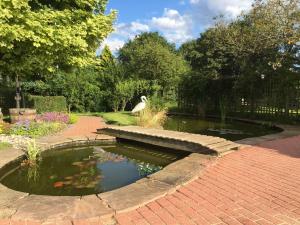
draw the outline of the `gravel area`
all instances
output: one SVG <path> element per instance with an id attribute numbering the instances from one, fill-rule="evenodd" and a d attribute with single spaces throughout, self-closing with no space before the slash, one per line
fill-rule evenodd
<path id="1" fill-rule="evenodd" d="M 0 142 L 5 142 L 11 144 L 14 148 L 22 150 L 26 149 L 27 143 L 33 139 L 28 137 L 16 135 L 7 135 L 1 134 L 0 137 Z"/>

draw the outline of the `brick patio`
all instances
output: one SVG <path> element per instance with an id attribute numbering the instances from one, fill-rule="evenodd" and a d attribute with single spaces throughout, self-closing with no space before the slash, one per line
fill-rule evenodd
<path id="1" fill-rule="evenodd" d="M 248 147 L 219 159 L 215 166 L 208 168 L 200 178 L 185 186 L 179 189 L 174 193 L 148 204 L 143 207 L 133 211 L 116 215 L 118 223 L 122 225 L 131 224 L 198 224 L 202 225 L 209 224 L 243 224 L 247 225 L 256 224 L 262 225 L 275 224 L 300 224 L 300 136 L 290 138 L 263 143 L 261 147 Z"/>

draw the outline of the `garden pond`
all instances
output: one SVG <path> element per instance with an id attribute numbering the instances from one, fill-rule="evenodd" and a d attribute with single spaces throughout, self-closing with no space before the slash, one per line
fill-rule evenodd
<path id="1" fill-rule="evenodd" d="M 41 161 L 35 166 L 21 166 L 21 161 L 16 161 L 0 172 L 0 182 L 4 185 L 11 189 L 32 194 L 42 195 L 63 196 L 78 196 L 101 193 L 123 187 L 151 174 L 160 170 L 167 165 L 188 155 L 190 153 L 159 148 L 157 147 L 124 142 L 126 143 L 122 143 L 104 144 L 100 146 L 78 147 L 46 151 L 42 153 Z"/>
<path id="2" fill-rule="evenodd" d="M 252 137 L 262 136 L 282 131 L 281 129 L 273 127 L 256 124 L 250 123 L 234 120 L 226 120 L 225 122 L 221 122 L 219 119 L 209 118 L 202 119 L 197 117 L 187 116 L 169 116 L 164 125 L 164 129 L 169 130 L 173 130 L 183 132 L 200 134 L 204 135 L 215 136 L 227 139 L 228 140 L 234 141 Z"/>

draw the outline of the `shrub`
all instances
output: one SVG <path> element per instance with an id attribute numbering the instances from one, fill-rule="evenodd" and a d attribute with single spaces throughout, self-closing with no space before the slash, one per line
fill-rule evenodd
<path id="1" fill-rule="evenodd" d="M 144 110 L 140 112 L 138 117 L 137 120 L 137 125 L 140 126 L 148 128 L 162 128 L 163 125 L 167 117 L 166 112 L 165 110 L 161 111 L 157 111 L 152 108 L 149 106 L 144 109 Z"/>
<path id="2" fill-rule="evenodd" d="M 74 114 L 69 114 L 69 124 L 75 124 L 78 120 L 78 116 Z"/>
<path id="3" fill-rule="evenodd" d="M 47 112 L 37 116 L 37 121 L 48 122 L 54 122 L 65 123 L 65 124 L 69 123 L 70 119 L 70 116 L 68 114 L 59 112 Z"/>
<path id="4" fill-rule="evenodd" d="M 29 95 L 28 98 L 29 103 L 30 107 L 35 108 L 37 111 L 37 113 L 52 112 L 65 112 L 67 111 L 67 107 L 66 98 L 62 96 L 39 96 Z"/>
<path id="5" fill-rule="evenodd" d="M 32 137 L 39 137 L 49 135 L 60 131 L 66 127 L 66 124 L 55 122 L 46 122 L 40 123 L 28 121 L 20 121 L 12 126 L 11 131 L 10 129 L 10 134 L 17 135 Z"/>

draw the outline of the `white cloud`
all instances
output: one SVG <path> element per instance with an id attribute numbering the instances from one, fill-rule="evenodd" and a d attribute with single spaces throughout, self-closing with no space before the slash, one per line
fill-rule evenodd
<path id="1" fill-rule="evenodd" d="M 153 30 L 157 30 L 163 34 L 170 42 L 173 42 L 177 44 L 180 44 L 192 38 L 192 21 L 189 15 L 181 15 L 177 10 L 171 9 L 164 9 L 164 14 L 160 17 L 153 17 L 150 22 L 150 25 Z"/>
<path id="2" fill-rule="evenodd" d="M 102 47 L 103 46 L 105 46 L 105 45 L 109 46 L 110 50 L 113 52 L 117 51 L 121 48 L 122 48 L 125 43 L 125 41 L 117 38 L 107 38 L 103 43 Z"/>
<path id="3" fill-rule="evenodd" d="M 109 46 L 110 50 L 114 53 L 116 53 L 119 49 L 123 47 L 123 46 L 129 39 L 133 39 L 136 35 L 142 32 L 146 32 L 150 31 L 150 27 L 146 24 L 144 24 L 136 21 L 127 24 L 125 23 L 120 23 L 115 25 L 115 30 L 102 44 L 100 48 L 100 52 L 104 47 L 105 45 Z"/>
<path id="4" fill-rule="evenodd" d="M 153 17 L 147 20 L 135 21 L 128 23 L 119 23 L 115 25 L 115 31 L 104 41 L 103 46 L 107 44 L 114 53 L 125 44 L 128 40 L 132 39 L 137 35 L 143 32 L 158 31 L 169 41 L 177 44 L 178 45 L 190 39 L 195 38 L 203 31 L 207 28 L 213 25 L 213 18 L 221 14 L 231 19 L 236 17 L 243 11 L 248 11 L 251 7 L 252 0 L 179 0 L 179 4 L 189 6 L 185 12 L 180 12 L 174 9 L 164 9 L 162 15 Z"/>
<path id="5" fill-rule="evenodd" d="M 251 0 L 190 0 L 190 4 L 195 7 L 199 14 L 203 13 L 204 15 L 208 15 L 212 17 L 213 17 L 219 14 L 223 14 L 228 17 L 233 18 L 239 15 L 242 11 L 246 11 L 250 9 L 253 1 Z"/>
<path id="6" fill-rule="evenodd" d="M 117 24 L 115 28 L 116 29 L 114 33 L 121 36 L 126 37 L 129 39 L 131 39 L 135 37 L 138 34 L 142 32 L 146 32 L 150 31 L 149 25 L 138 22 L 132 22 L 128 24 L 124 23 Z"/>

